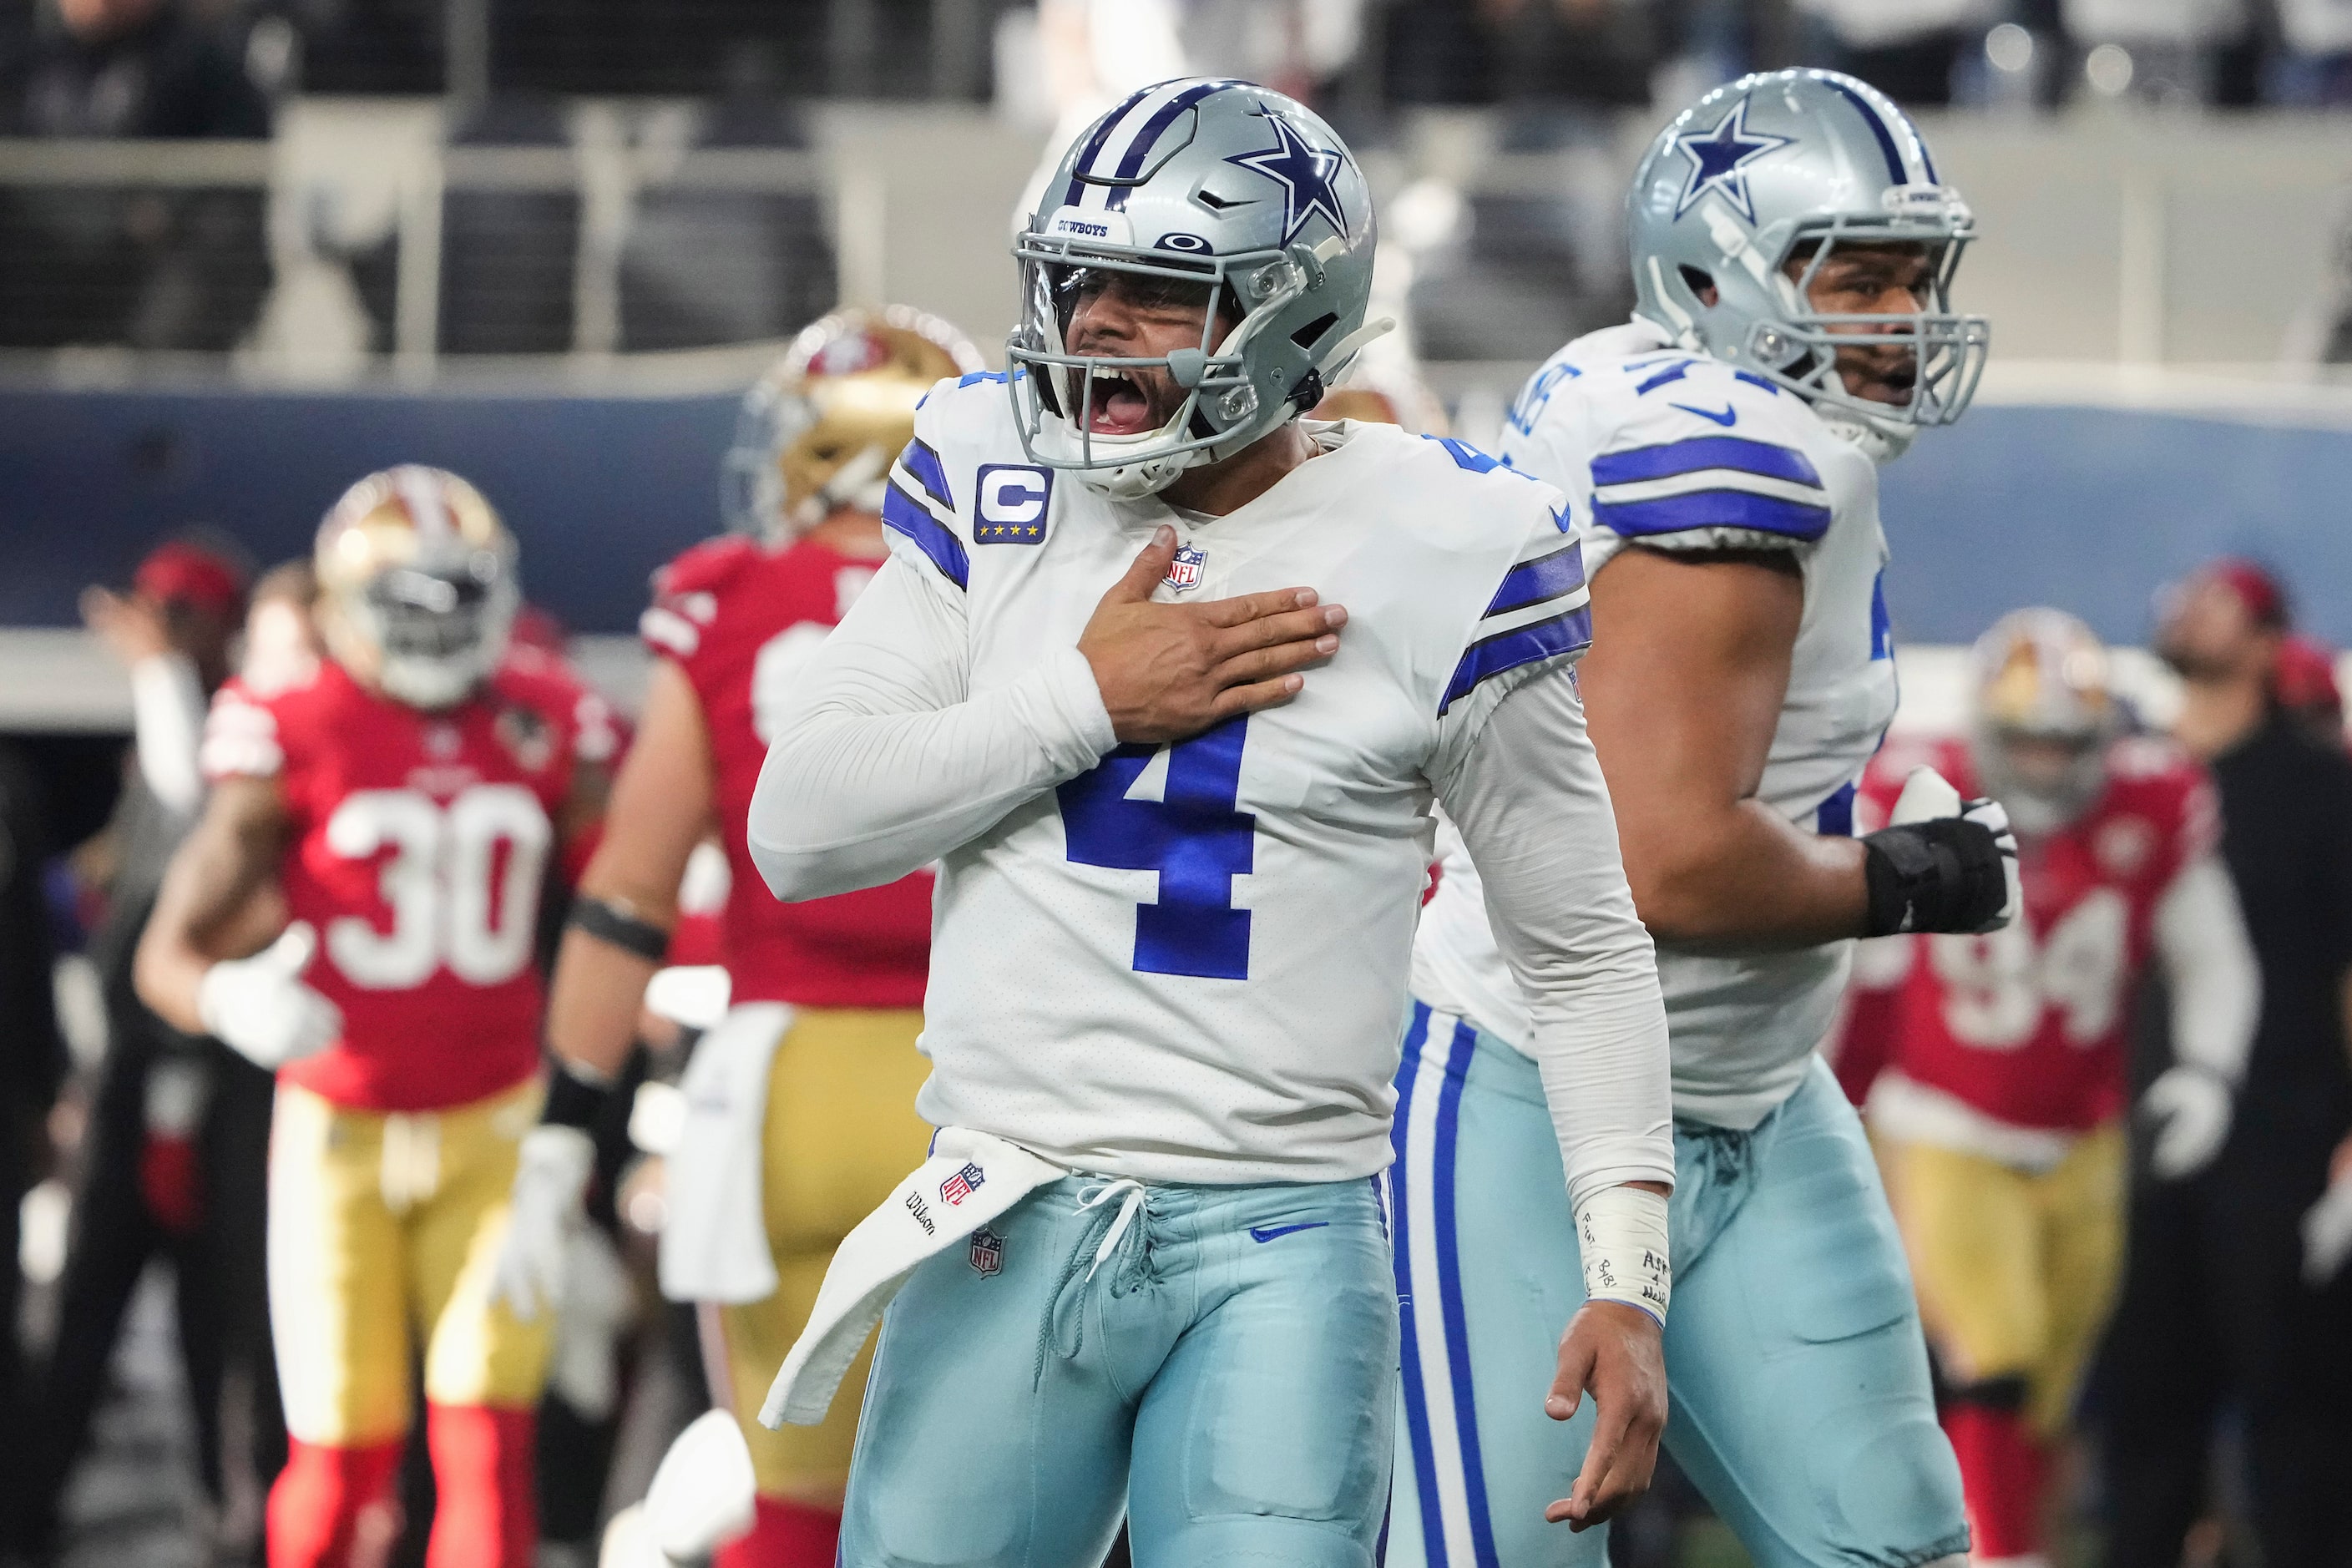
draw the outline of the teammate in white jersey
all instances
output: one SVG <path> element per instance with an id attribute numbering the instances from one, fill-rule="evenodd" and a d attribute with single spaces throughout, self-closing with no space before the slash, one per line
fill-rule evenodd
<path id="1" fill-rule="evenodd" d="M 1365 181 L 1332 130 L 1286 97 L 1245 83 L 1176 80 L 1132 96 L 1076 143 L 1016 247 L 1026 300 L 1010 374 L 940 384 L 921 409 L 884 510 L 894 555 L 814 661 L 751 809 L 751 854 L 780 897 L 817 897 L 940 866 L 920 1111 L 940 1129 L 933 1160 L 845 1244 L 768 1407 L 779 1418 L 820 1409 L 834 1352 L 892 1290 L 845 1503 L 843 1562 L 1093 1567 L 1126 1514 L 1139 1562 L 1370 1564 L 1389 1491 L 1397 1338 L 1379 1173 L 1388 1164 L 1398 1023 L 1437 801 L 1483 857 L 1552 1107 L 1555 1176 L 1595 1240 L 1591 1304 L 1533 1331 L 1543 1371 L 1513 1394 L 1531 1405 L 1597 1405 L 1607 1434 L 1558 1506 L 1596 1521 L 1645 1485 L 1664 1411 L 1664 1197 L 1673 1179 L 1664 1010 L 1569 668 L 1587 640 L 1580 560 L 1561 495 L 1464 447 L 1383 426 L 1300 422 L 1363 341 L 1374 228 Z"/>
<path id="2" fill-rule="evenodd" d="M 1885 97 L 1850 77 L 1803 69 L 1748 78 L 1707 95 L 1658 136 L 1628 198 L 1638 315 L 1566 347 L 1538 372 L 1511 412 L 1504 460 L 1571 495 L 1593 584 L 1595 648 L 1579 671 L 1640 911 L 1656 940 L 1670 1022 L 1680 1178 L 1672 1206 L 1676 1306 L 1666 1337 L 1674 1410 L 1664 1442 L 1763 1566 L 1955 1562 L 1968 1543 L 1958 1469 L 1935 1418 L 1924 1348 L 1903 1255 L 1859 1125 L 1814 1050 L 1832 1025 L 1853 938 L 1889 931 L 1992 930 L 2015 905 L 2014 845 L 1999 808 L 1917 776 L 1893 828 L 1852 838 L 1854 786 L 1896 708 L 1875 465 L 1966 406 L 1986 348 L 1984 321 L 1950 312 L 1948 284 L 1973 225 L 1912 125 Z M 1488 927 L 1494 866 L 1453 843 L 1418 937 L 1399 1121 L 1399 1290 L 1408 1303 L 1403 1441 L 1390 1562 L 1489 1566 L 1603 1561 L 1598 1531 L 1570 1546 L 1542 1519 L 1580 1451 L 1519 1396 L 1526 1336 L 1582 1299 L 1570 1216 L 1523 1200 L 1556 1178 L 1524 1048 L 1535 1022 Z"/>

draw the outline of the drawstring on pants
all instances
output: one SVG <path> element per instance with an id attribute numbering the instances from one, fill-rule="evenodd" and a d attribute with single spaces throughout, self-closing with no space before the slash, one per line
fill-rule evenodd
<path id="1" fill-rule="evenodd" d="M 1082 1239 L 1066 1264 L 1040 1333 L 1033 1378 L 1033 1389 L 1040 1384 L 1048 1344 L 1065 1360 L 1075 1359 L 1083 1348 L 1083 1309 L 1087 1289 L 1097 1272 L 1133 1237 L 1143 1237 L 1134 1222 L 1147 1207 L 1147 1187 L 1130 1177 L 1103 1177 L 1080 1189 L 1076 1208 L 1081 1214 L 1118 1202 L 1119 1207 L 1102 1231 L 1089 1260 L 1085 1258 L 1086 1244 Z M 1139 1258 L 1123 1260 L 1114 1271 L 1110 1288 L 1115 1295 L 1125 1295 L 1128 1283 L 1139 1271 L 1137 1263 L 1148 1259 L 1148 1244 L 1129 1250 Z M 1066 1335 L 1062 1331 L 1066 1319 L 1069 1326 Z"/>

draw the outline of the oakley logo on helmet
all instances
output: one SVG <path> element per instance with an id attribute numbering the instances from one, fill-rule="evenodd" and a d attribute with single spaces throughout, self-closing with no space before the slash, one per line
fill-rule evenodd
<path id="1" fill-rule="evenodd" d="M 1174 232 L 1160 237 L 1155 243 L 1158 248 L 1188 253 L 1206 252 L 1210 247 L 1209 243 L 1203 237 L 1185 232 Z"/>
<path id="2" fill-rule="evenodd" d="M 1745 124 L 1749 100 L 1743 97 L 1710 132 L 1685 133 L 1675 138 L 1676 148 L 1691 163 L 1688 176 L 1674 213 L 1677 220 L 1709 190 L 1717 190 L 1750 226 L 1756 223 L 1756 215 L 1744 170 L 1749 163 L 1794 142 L 1795 138 L 1748 132 Z"/>

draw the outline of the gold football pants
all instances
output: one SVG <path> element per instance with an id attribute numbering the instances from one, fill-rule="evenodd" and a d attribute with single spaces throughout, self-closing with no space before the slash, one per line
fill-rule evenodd
<path id="1" fill-rule="evenodd" d="M 520 1138 L 537 1121 L 542 1090 L 535 1079 L 478 1101 L 436 1112 L 388 1113 L 340 1107 L 300 1087 L 282 1082 L 278 1090 L 270 1154 L 268 1266 L 272 1323 L 289 1431 L 304 1443 L 360 1447 L 398 1439 L 409 1426 L 413 1346 L 423 1338 L 425 1397 L 436 1405 L 530 1410 L 538 1403 L 550 1348 L 550 1321 L 523 1323 L 488 1300 L 493 1267 L 506 1230 Z"/>
<path id="2" fill-rule="evenodd" d="M 931 1131 L 912 1108 L 929 1065 L 915 1049 L 923 1017 L 919 1010 L 795 1009 L 774 1055 L 768 1081 L 762 1149 L 762 1219 L 780 1283 L 773 1295 L 755 1302 L 703 1308 L 706 1350 L 716 1395 L 728 1401 L 749 1443 L 761 1493 L 802 1502 L 838 1507 L 847 1477 L 872 1349 L 871 1339 L 851 1367 L 824 1422 L 771 1432 L 755 1418 L 774 1375 L 807 1320 L 839 1241 L 927 1157 Z"/>

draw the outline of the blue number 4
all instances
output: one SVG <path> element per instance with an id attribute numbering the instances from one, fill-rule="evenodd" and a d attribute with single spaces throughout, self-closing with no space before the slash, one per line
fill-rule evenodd
<path id="1" fill-rule="evenodd" d="M 1233 878 L 1253 871 L 1255 816 L 1234 809 L 1248 717 L 1242 716 L 1171 747 L 1136 743 L 1119 746 L 1089 772 L 1057 787 L 1070 861 L 1092 867 L 1159 872 L 1158 901 L 1137 906 L 1134 971 L 1232 980 L 1248 978 L 1250 912 L 1232 907 Z M 1126 798 L 1150 760 L 1164 749 L 1168 756 L 1164 799 L 1157 803 Z"/>

